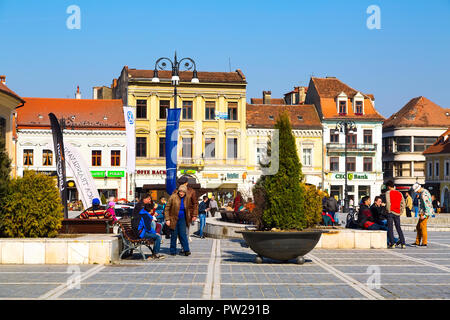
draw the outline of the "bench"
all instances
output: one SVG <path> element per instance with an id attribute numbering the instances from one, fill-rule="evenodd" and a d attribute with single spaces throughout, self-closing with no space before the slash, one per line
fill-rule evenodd
<path id="1" fill-rule="evenodd" d="M 119 226 L 119 234 L 122 240 L 123 248 L 122 252 L 120 254 L 119 259 L 122 259 L 122 257 L 126 252 L 130 252 L 132 255 L 133 250 L 137 250 L 145 261 L 145 256 L 141 249 L 141 246 L 144 245 L 150 249 L 153 255 L 153 249 L 151 245 L 155 242 L 151 239 L 142 239 L 136 234 L 132 228 L 131 223 L 131 219 L 121 219 L 117 222 Z"/>
<path id="2" fill-rule="evenodd" d="M 112 229 L 114 223 L 112 219 L 62 219 L 62 226 L 58 233 L 65 234 L 81 234 L 92 233 L 96 234 L 101 233 L 108 233 L 106 234 L 112 233 Z"/>

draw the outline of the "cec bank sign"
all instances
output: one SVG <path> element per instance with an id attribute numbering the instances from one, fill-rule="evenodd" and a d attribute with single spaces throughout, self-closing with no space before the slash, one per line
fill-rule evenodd
<path id="1" fill-rule="evenodd" d="M 363 180 L 367 180 L 368 178 L 367 174 L 347 173 L 347 179 L 350 180 L 356 180 L 354 179 Z M 345 174 L 339 173 L 338 173 L 334 175 L 335 180 L 336 179 L 345 179 Z"/>

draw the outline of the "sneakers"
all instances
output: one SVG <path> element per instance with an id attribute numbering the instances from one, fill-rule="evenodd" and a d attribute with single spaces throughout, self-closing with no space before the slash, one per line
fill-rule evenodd
<path id="1" fill-rule="evenodd" d="M 178 254 L 182 255 L 187 256 L 191 255 L 191 252 L 189 251 L 180 251 L 180 253 Z"/>
<path id="2" fill-rule="evenodd" d="M 390 244 L 386 247 L 389 249 L 394 249 L 395 247 L 395 245 L 394 244 Z"/>
<path id="3" fill-rule="evenodd" d="M 427 247 L 427 244 L 421 244 L 418 246 L 423 247 Z"/>
<path id="4" fill-rule="evenodd" d="M 411 246 L 418 246 L 420 245 L 416 243 L 412 243 Z"/>
<path id="5" fill-rule="evenodd" d="M 406 249 L 406 245 L 405 244 L 401 244 L 400 247 L 402 249 Z"/>
<path id="6" fill-rule="evenodd" d="M 165 256 L 158 254 L 153 254 L 152 256 L 147 259 L 148 260 L 152 259 L 153 260 L 161 260 L 165 259 Z"/>

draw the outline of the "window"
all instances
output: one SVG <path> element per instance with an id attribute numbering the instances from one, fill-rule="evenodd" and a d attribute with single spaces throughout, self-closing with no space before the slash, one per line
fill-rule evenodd
<path id="1" fill-rule="evenodd" d="M 335 131 L 337 130 L 331 129 L 330 132 L 330 142 L 333 143 L 339 143 L 339 133 Z"/>
<path id="2" fill-rule="evenodd" d="M 358 188 L 358 199 L 360 199 L 365 196 L 370 196 L 370 186 L 364 185 L 359 185 Z"/>
<path id="3" fill-rule="evenodd" d="M 330 171 L 334 172 L 338 172 L 339 170 L 339 157 L 330 157 Z"/>
<path id="4" fill-rule="evenodd" d="M 0 116 L 0 141 L 1 139 L 4 143 L 6 139 L 6 119 Z"/>
<path id="5" fill-rule="evenodd" d="M 25 166 L 32 166 L 33 164 L 33 150 L 31 149 L 24 149 L 24 156 L 23 161 Z"/>
<path id="6" fill-rule="evenodd" d="M 101 166 L 101 151 L 99 150 L 93 150 L 92 153 L 92 166 Z"/>
<path id="7" fill-rule="evenodd" d="M 439 161 L 436 161 L 435 164 L 435 170 L 434 174 L 435 172 L 435 177 L 439 178 Z"/>
<path id="8" fill-rule="evenodd" d="M 417 177 L 425 177 L 425 162 L 419 161 L 415 161 L 414 164 L 414 176 Z"/>
<path id="9" fill-rule="evenodd" d="M 345 114 L 347 113 L 346 108 L 346 101 L 344 100 L 340 100 L 339 103 L 339 114 Z"/>
<path id="10" fill-rule="evenodd" d="M 215 138 L 205 138 L 205 158 L 215 158 Z"/>
<path id="11" fill-rule="evenodd" d="M 360 115 L 364 114 L 363 113 L 363 101 L 360 100 L 355 102 L 355 114 Z"/>
<path id="12" fill-rule="evenodd" d="M 237 159 L 237 138 L 228 138 L 227 141 L 227 157 L 233 159 Z"/>
<path id="13" fill-rule="evenodd" d="M 137 100 L 136 103 L 136 118 L 139 119 L 146 119 L 147 117 L 147 100 Z"/>
<path id="14" fill-rule="evenodd" d="M 356 148 L 357 136 L 356 134 L 352 134 L 348 133 L 346 137 L 347 141 L 347 147 L 350 148 Z"/>
<path id="15" fill-rule="evenodd" d="M 159 118 L 162 119 L 166 119 L 167 117 L 167 109 L 171 108 L 170 107 L 170 101 L 168 100 L 160 100 L 159 103 Z"/>
<path id="16" fill-rule="evenodd" d="M 185 120 L 192 120 L 193 118 L 193 102 L 191 101 L 183 101 L 182 119 Z"/>
<path id="17" fill-rule="evenodd" d="M 214 120 L 215 118 L 215 102 L 213 101 L 206 101 L 205 108 L 205 120 Z"/>
<path id="18" fill-rule="evenodd" d="M 146 157 L 147 155 L 147 138 L 145 137 L 136 137 L 136 157 Z"/>
<path id="19" fill-rule="evenodd" d="M 363 135 L 363 140 L 364 144 L 372 144 L 372 130 L 364 130 L 363 133 L 364 137 Z"/>
<path id="20" fill-rule="evenodd" d="M 347 157 L 347 171 L 352 171 L 352 172 L 356 171 L 356 158 L 354 157 Z"/>
<path id="21" fill-rule="evenodd" d="M 164 137 L 159 137 L 159 157 L 164 158 L 166 156 L 166 152 L 165 148 L 166 144 L 166 138 Z"/>
<path id="22" fill-rule="evenodd" d="M 448 161 L 446 161 L 444 165 L 444 174 L 446 177 L 450 176 L 450 162 Z"/>
<path id="23" fill-rule="evenodd" d="M 394 163 L 394 171 L 395 177 L 410 177 L 411 175 L 411 163 L 409 162 L 398 162 Z"/>
<path id="24" fill-rule="evenodd" d="M 371 172 L 373 171 L 372 158 L 368 157 L 364 157 L 363 162 L 363 170 L 366 172 Z"/>
<path id="25" fill-rule="evenodd" d="M 428 162 L 428 170 L 427 174 L 430 179 L 432 176 L 432 168 L 433 170 L 432 165 L 432 163 L 430 162 Z"/>
<path id="26" fill-rule="evenodd" d="M 53 152 L 50 150 L 43 150 L 43 166 L 51 166 L 52 164 L 53 156 Z"/>
<path id="27" fill-rule="evenodd" d="M 183 137 L 182 140 L 182 157 L 185 158 L 192 158 L 192 138 L 190 137 Z"/>
<path id="28" fill-rule="evenodd" d="M 384 176 L 387 177 L 393 177 L 393 162 L 383 162 L 383 168 Z"/>
<path id="29" fill-rule="evenodd" d="M 228 120 L 238 120 L 238 115 L 237 102 L 229 102 L 228 105 Z"/>
<path id="30" fill-rule="evenodd" d="M 111 153 L 111 166 L 120 166 L 120 150 L 112 150 Z"/>
<path id="31" fill-rule="evenodd" d="M 437 140 L 437 137 L 419 137 L 415 136 L 414 139 L 414 152 L 423 152 Z"/>
<path id="32" fill-rule="evenodd" d="M 411 137 L 396 137 L 395 140 L 397 148 L 397 152 L 411 152 Z"/>
<path id="33" fill-rule="evenodd" d="M 305 166 L 311 166 L 312 164 L 312 149 L 310 148 L 306 148 L 304 149 L 303 150 L 303 163 L 301 163 Z"/>
<path id="34" fill-rule="evenodd" d="M 260 165 L 266 165 L 267 163 L 267 144 L 266 146 L 260 145 L 259 147 L 258 145 L 256 152 L 257 160 L 257 164 Z"/>
<path id="35" fill-rule="evenodd" d="M 393 151 L 393 137 L 388 137 L 390 138 L 383 138 L 382 142 L 383 144 L 383 153 L 392 153 Z"/>

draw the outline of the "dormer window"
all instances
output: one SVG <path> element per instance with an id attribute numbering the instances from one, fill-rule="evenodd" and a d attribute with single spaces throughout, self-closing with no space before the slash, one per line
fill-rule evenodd
<path id="1" fill-rule="evenodd" d="M 346 114 L 347 112 L 347 105 L 346 101 L 342 100 L 340 100 L 339 103 L 339 114 Z"/>
<path id="2" fill-rule="evenodd" d="M 364 96 L 360 93 L 359 92 L 354 96 L 353 101 L 354 110 L 355 115 L 363 115 L 364 111 Z"/>
<path id="3" fill-rule="evenodd" d="M 356 101 L 355 104 L 355 114 L 360 115 L 364 114 L 363 113 L 363 105 L 362 101 Z"/>

